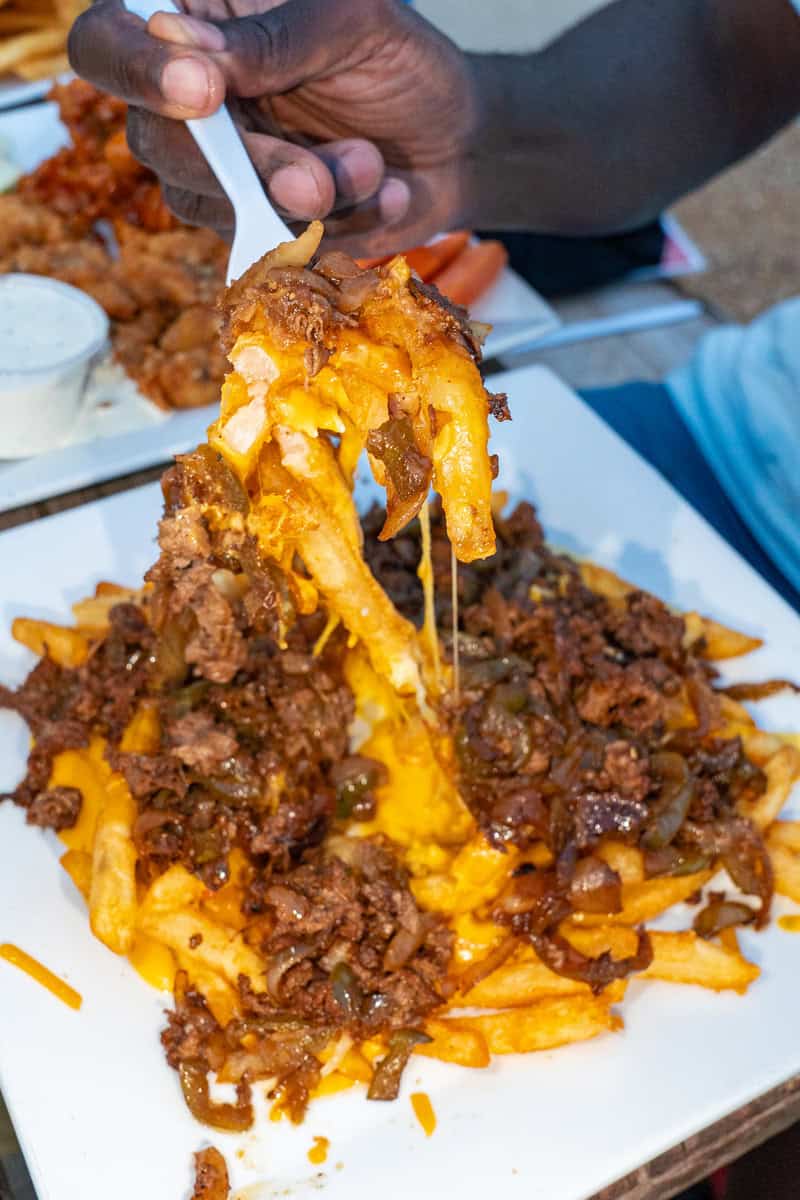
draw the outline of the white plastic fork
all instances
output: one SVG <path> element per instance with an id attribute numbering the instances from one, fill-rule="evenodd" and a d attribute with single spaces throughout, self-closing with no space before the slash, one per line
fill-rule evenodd
<path id="1" fill-rule="evenodd" d="M 188 120 L 186 124 L 233 207 L 235 216 L 235 233 L 228 264 L 227 279 L 229 284 L 240 276 L 258 259 L 280 242 L 292 240 L 294 236 L 272 207 L 227 108 L 223 106 L 210 117 Z M 170 0 L 124 0 L 127 10 L 147 20 L 157 12 L 180 13 L 180 9 Z"/>

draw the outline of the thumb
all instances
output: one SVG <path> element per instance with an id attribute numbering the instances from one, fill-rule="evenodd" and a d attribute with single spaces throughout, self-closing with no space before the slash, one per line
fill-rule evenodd
<path id="1" fill-rule="evenodd" d="M 388 7 L 383 0 L 288 0 L 266 11 L 212 23 L 184 15 L 159 13 L 150 20 L 148 30 L 162 40 L 201 50 L 220 67 L 230 90 L 243 99 L 286 91 L 336 66 L 347 67 L 357 47 L 364 44 L 364 37 L 379 10 Z"/>

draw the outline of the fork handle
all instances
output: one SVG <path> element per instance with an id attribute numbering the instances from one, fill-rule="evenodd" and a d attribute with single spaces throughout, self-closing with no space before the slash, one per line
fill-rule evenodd
<path id="1" fill-rule="evenodd" d="M 238 222 L 261 211 L 262 227 L 274 225 L 274 241 L 293 240 L 293 235 L 271 206 L 227 107 L 223 105 L 209 117 L 187 120 L 186 124 L 220 184 L 232 202 Z M 181 13 L 180 9 L 170 0 L 124 0 L 127 10 L 147 20 L 157 12 Z"/>

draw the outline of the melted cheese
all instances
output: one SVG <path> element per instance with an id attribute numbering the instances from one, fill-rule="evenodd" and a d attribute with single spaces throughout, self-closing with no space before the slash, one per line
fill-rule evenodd
<path id="1" fill-rule="evenodd" d="M 363 835 L 382 833 L 392 839 L 402 850 L 406 864 L 413 875 L 444 870 L 454 850 L 472 836 L 474 823 L 455 786 L 452 741 L 421 720 L 414 701 L 398 696 L 384 678 L 375 671 L 363 650 L 359 648 L 346 655 L 345 676 L 355 699 L 356 713 L 351 732 L 351 743 L 354 749 L 380 762 L 387 768 L 388 782 L 376 791 L 377 809 L 374 819 L 359 826 Z"/>
<path id="2" fill-rule="evenodd" d="M 169 948 L 153 938 L 141 933 L 137 933 L 128 957 L 131 964 L 143 980 L 150 986 L 160 991 L 171 992 L 173 988 L 177 966 L 175 956 Z"/>
<path id="3" fill-rule="evenodd" d="M 104 801 L 108 777 L 111 772 L 104 758 L 105 740 L 98 736 L 93 736 L 88 748 L 65 750 L 55 756 L 49 784 L 50 788 L 64 787 L 77 788 L 82 794 L 81 810 L 76 825 L 59 833 L 61 840 L 68 849 L 92 854 L 97 820 Z"/>
<path id="4" fill-rule="evenodd" d="M 473 819 L 465 807 L 449 772 L 442 764 L 450 749 L 447 739 L 438 737 L 418 716 L 401 725 L 388 720 L 379 724 L 362 747 L 362 753 L 383 763 L 387 769 L 389 777 L 387 784 L 377 790 L 377 812 L 375 818 L 361 827 L 365 835 L 382 833 L 405 850 L 408 863 L 414 872 L 425 870 L 441 870 L 447 858 L 447 848 L 460 845 L 469 837 L 474 825 Z"/>
<path id="5" fill-rule="evenodd" d="M 454 549 L 451 544 L 451 600 L 452 622 L 452 657 L 453 679 L 453 691 L 456 702 L 460 697 L 460 647 L 458 634 L 459 630 L 459 606 L 458 575 L 457 571 L 458 565 Z"/>
<path id="6" fill-rule="evenodd" d="M 443 320 L 413 296 L 407 262 L 398 256 L 382 274 L 378 285 L 361 307 L 358 328 L 338 327 L 328 333 L 328 359 L 314 375 L 309 375 L 307 341 L 285 342 L 271 326 L 268 309 L 254 303 L 229 355 L 233 370 L 224 384 L 220 419 L 209 429 L 209 443 L 224 456 L 248 494 L 252 508 L 245 524 L 265 554 L 285 569 L 296 608 L 308 614 L 320 600 L 366 648 L 377 672 L 397 691 L 416 698 L 421 713 L 429 716 L 421 669 L 426 655 L 430 685 L 441 692 L 443 684 L 434 613 L 428 513 L 423 513 L 423 559 L 419 570 L 425 594 L 425 627 L 421 646 L 413 626 L 397 612 L 363 561 L 360 528 L 352 496 L 353 472 L 369 435 L 398 411 L 410 417 L 419 450 L 429 456 L 457 553 L 467 562 L 495 549 L 491 513 L 491 472 L 488 455 L 488 404 L 479 372 L 468 350 L 448 334 Z M 276 264 L 297 263 L 318 244 L 322 229 L 316 222 L 300 242 L 277 248 L 271 260 Z M 311 579 L 295 571 L 295 555 L 301 559 Z M 376 477 L 383 477 L 383 463 L 373 462 Z M 260 265 L 258 279 L 269 269 L 269 257 Z M 232 300 L 244 294 L 234 286 Z"/>
<path id="7" fill-rule="evenodd" d="M 420 564 L 418 570 L 418 576 L 422 584 L 424 597 L 424 613 L 423 640 L 431 663 L 433 684 L 437 692 L 442 692 L 442 676 L 438 634 L 436 625 L 435 610 L 434 578 L 432 560 L 430 513 L 428 506 L 424 504 L 419 515 L 421 534 L 422 551 Z"/>
<path id="8" fill-rule="evenodd" d="M 494 901 L 506 885 L 510 874 L 521 858 L 520 852 L 512 847 L 497 851 L 477 832 L 450 860 L 444 873 L 434 874 L 412 881 L 412 891 L 421 907 L 450 914 L 464 914 L 473 912 Z"/>

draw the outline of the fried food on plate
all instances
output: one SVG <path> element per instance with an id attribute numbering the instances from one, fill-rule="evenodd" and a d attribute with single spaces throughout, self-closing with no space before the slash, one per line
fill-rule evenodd
<path id="1" fill-rule="evenodd" d="M 157 178 L 132 157 L 125 138 L 126 105 L 78 80 L 54 88 L 52 93 L 72 142 L 19 181 L 15 192 L 0 196 L 0 272 L 24 272 L 51 276 L 88 292 L 110 316 L 113 355 L 146 396 L 162 408 L 193 408 L 216 401 L 227 363 L 219 345 L 218 296 L 224 285 L 228 247 L 212 232 L 180 226 L 165 207 Z M 114 233 L 109 242 L 98 230 Z"/>
<path id="2" fill-rule="evenodd" d="M 220 348 L 218 300 L 224 288 L 228 246 L 212 232 L 182 226 L 167 210 L 156 175 L 133 159 L 125 138 L 126 105 L 79 80 L 56 85 L 51 92 L 71 142 L 18 182 L 16 193 L 0 197 L 0 270 L 49 275 L 87 291 L 106 311 L 112 322 L 111 337 L 114 356 L 143 394 L 163 408 L 193 408 L 216 401 L 227 365 Z M 395 260 L 392 277 L 416 297 L 411 323 L 417 322 L 425 284 L 450 271 L 461 284 L 451 295 L 463 303 L 470 303 L 495 277 L 470 269 L 466 260 L 486 258 L 486 246 L 471 246 L 467 232 L 457 232 Z M 424 479 L 426 455 L 437 479 L 454 474 L 452 463 L 462 454 L 470 454 L 473 468 L 480 475 L 482 458 L 468 422 L 445 421 L 448 391 L 429 379 L 425 386 L 440 390 L 438 439 L 417 411 L 413 436 L 422 456 L 413 469 Z M 364 361 L 347 365 L 352 376 L 362 372 L 362 408 L 370 408 L 369 386 L 389 387 L 403 352 L 378 328 L 384 318 L 373 304 L 373 341 L 387 355 L 385 367 Z M 487 544 L 486 508 L 478 515 L 481 526 L 471 532 L 468 500 L 458 515 L 451 477 L 449 515 L 455 543 Z M 410 478 L 401 482 L 399 495 L 390 474 L 390 511 L 387 534 L 418 509 L 420 490 Z M 397 458 L 397 450 L 381 430 L 370 428 L 374 464 L 380 455 Z M 432 366 L 424 363 L 425 344 L 417 339 L 413 370 L 420 383 Z M 355 427 L 350 436 L 348 470 L 359 447 Z M 496 273 L 503 267 L 504 255 L 490 255 Z M 456 385 L 466 397 L 470 385 L 465 378 Z M 454 361 L 462 375 L 470 372 L 463 362 Z M 403 424 L 397 437 L 411 436 Z M 113 230 L 112 246 L 104 234 Z M 377 385 L 367 376 L 380 374 Z"/>
<path id="3" fill-rule="evenodd" d="M 0 79 L 9 76 L 28 81 L 43 79 L 68 71 L 69 65 L 66 49 L 67 35 L 75 19 L 88 6 L 89 0 L 5 0 L 0 6 Z"/>
<path id="4" fill-rule="evenodd" d="M 61 863 L 86 901 L 93 933 L 151 983 L 175 996 L 161 1040 L 191 1113 L 210 1128 L 239 1134 L 253 1125 L 253 1086 L 266 1088 L 275 1114 L 300 1122 L 314 1098 L 362 1084 L 374 1102 L 396 1098 L 412 1054 L 480 1071 L 497 1055 L 537 1052 L 619 1030 L 630 979 L 744 992 L 760 974 L 739 948 L 736 930 L 768 924 L 775 888 L 800 900 L 800 832 L 777 817 L 800 773 L 800 753 L 791 737 L 761 733 L 746 708 L 719 688 L 709 654 L 753 643 L 694 614 L 688 620 L 604 569 L 578 563 L 548 548 L 532 507 L 489 495 L 493 470 L 487 444 L 489 412 L 507 416 L 503 400 L 484 392 L 473 329 L 397 258 L 372 269 L 319 250 L 321 228 L 313 225 L 297 242 L 276 248 L 228 291 L 222 337 L 232 366 L 208 441 L 165 474 L 159 558 L 139 591 L 104 583 L 74 608 L 74 627 L 18 617 L 13 632 L 40 660 L 17 692 L 0 688 L 0 703 L 24 716 L 33 736 L 26 775 L 13 794 L 31 824 L 56 831 L 67 848 Z M 359 518 L 352 498 L 355 465 L 365 448 L 387 504 Z M 215 1153 L 200 1160 L 195 1195 L 224 1196 L 229 1185 Z M 203 318 L 189 305 L 175 344 L 189 345 Z M 177 254 L 175 270 L 163 273 L 178 300 L 185 284 Z M 647 928 L 667 913 L 679 930 Z M 223 1103 L 209 1080 L 235 1087 Z"/>

